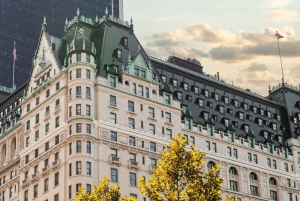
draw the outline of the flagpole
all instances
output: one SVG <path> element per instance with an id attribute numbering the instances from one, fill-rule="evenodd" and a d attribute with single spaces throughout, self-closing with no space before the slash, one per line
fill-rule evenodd
<path id="1" fill-rule="evenodd" d="M 12 89 L 14 89 L 14 81 L 15 67 L 15 57 L 14 55 L 13 64 L 13 84 Z M 16 42 L 14 40 L 14 49 L 15 51 L 15 46 Z"/>
<path id="2" fill-rule="evenodd" d="M 282 76 L 282 84 L 284 84 L 284 76 L 282 62 L 281 55 L 279 43 L 279 38 L 277 37 L 278 46 L 280 59 L 281 64 Z"/>

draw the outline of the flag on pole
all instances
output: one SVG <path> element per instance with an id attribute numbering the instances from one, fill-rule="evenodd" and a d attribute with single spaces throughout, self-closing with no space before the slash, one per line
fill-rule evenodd
<path id="1" fill-rule="evenodd" d="M 276 35 L 277 39 L 283 38 L 285 38 L 281 35 L 276 31 L 275 37 Z"/>
<path id="2" fill-rule="evenodd" d="M 13 52 L 14 60 L 17 60 L 17 55 L 16 48 L 14 46 Z"/>

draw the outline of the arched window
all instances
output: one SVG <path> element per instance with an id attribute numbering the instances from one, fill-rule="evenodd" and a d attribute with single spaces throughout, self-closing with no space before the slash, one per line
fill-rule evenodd
<path id="1" fill-rule="evenodd" d="M 209 170 L 212 169 L 213 166 L 215 166 L 215 163 L 211 161 L 209 162 L 208 162 L 207 166 Z"/>
<path id="2" fill-rule="evenodd" d="M 274 185 L 276 185 L 276 180 L 275 179 L 271 177 L 269 180 L 269 184 Z"/>
<path id="3" fill-rule="evenodd" d="M 229 172 L 229 174 L 233 175 L 237 175 L 237 171 L 234 167 L 230 167 Z"/>
<path id="4" fill-rule="evenodd" d="M 255 173 L 251 172 L 249 176 L 251 180 L 257 180 L 257 175 Z"/>

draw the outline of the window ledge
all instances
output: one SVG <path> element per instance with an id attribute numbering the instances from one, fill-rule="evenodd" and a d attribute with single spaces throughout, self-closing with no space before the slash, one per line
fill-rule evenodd
<path id="1" fill-rule="evenodd" d="M 165 125 L 172 126 L 173 128 L 174 124 L 168 122 L 164 122 Z"/>
<path id="2" fill-rule="evenodd" d="M 152 121 L 157 121 L 157 119 L 149 117 L 147 119 L 151 120 Z"/>
<path id="3" fill-rule="evenodd" d="M 120 110 L 119 109 L 119 108 L 115 106 L 109 105 L 108 107 L 112 109 Z"/>
<path id="4" fill-rule="evenodd" d="M 40 125 L 40 123 L 38 123 L 32 127 L 35 128 L 35 129 L 39 127 Z"/>
<path id="5" fill-rule="evenodd" d="M 137 115 L 137 113 L 129 111 L 127 111 L 127 113 L 135 116 Z"/>

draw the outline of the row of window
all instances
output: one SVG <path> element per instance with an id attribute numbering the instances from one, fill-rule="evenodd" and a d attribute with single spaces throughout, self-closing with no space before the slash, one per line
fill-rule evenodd
<path id="1" fill-rule="evenodd" d="M 75 175 L 81 175 L 82 173 L 82 161 L 76 161 L 76 168 Z M 86 162 L 86 175 L 92 175 L 92 169 L 91 162 Z M 72 163 L 69 163 L 69 177 L 73 176 L 72 167 Z"/>
<path id="2" fill-rule="evenodd" d="M 76 56 L 76 62 L 80 62 L 83 61 L 81 55 L 81 53 L 77 53 Z M 90 54 L 86 54 L 85 62 L 90 63 Z M 70 64 L 72 64 L 72 54 L 70 57 Z"/>
<path id="3" fill-rule="evenodd" d="M 36 106 L 40 104 L 40 97 L 37 97 L 35 100 L 35 104 Z M 46 99 L 50 97 L 50 90 L 49 88 L 46 92 Z M 30 110 L 31 104 L 30 102 L 28 105 L 27 103 L 26 110 L 28 113 Z M 58 81 L 56 84 L 56 90 L 57 92 L 60 88 L 60 84 Z M 59 104 L 59 99 L 58 102 Z"/>
<path id="4" fill-rule="evenodd" d="M 81 104 L 76 104 L 76 111 L 75 115 L 82 115 L 82 109 Z M 91 106 L 87 104 L 86 103 L 85 110 L 85 115 L 87 116 L 91 116 Z M 72 106 L 70 106 L 69 109 L 69 117 L 72 117 L 73 115 L 72 110 Z"/>
<path id="5" fill-rule="evenodd" d="M 82 69 L 76 69 L 76 78 L 82 78 Z M 85 73 L 85 78 L 87 79 L 91 79 L 91 74 L 90 70 L 87 70 L 86 68 Z M 69 79 L 72 80 L 72 71 L 70 71 L 69 74 Z"/>
<path id="6" fill-rule="evenodd" d="M 44 148 L 44 152 L 47 152 L 50 148 L 50 146 L 49 141 L 45 143 Z M 59 144 L 60 143 L 60 139 L 58 134 L 57 137 L 56 135 L 54 139 L 55 141 L 55 146 Z M 35 148 L 34 154 L 34 158 L 37 158 L 39 155 L 39 148 L 37 148 L 36 150 Z M 29 163 L 29 154 L 25 156 L 25 164 Z M 29 143 L 29 139 L 31 138 L 27 137 L 26 140 L 26 147 L 27 147 Z M 55 155 L 55 159 L 58 159 L 59 158 L 58 151 Z"/>
<path id="7" fill-rule="evenodd" d="M 82 87 L 80 86 L 76 86 L 75 98 L 81 98 L 82 96 Z M 86 98 L 91 99 L 91 89 L 90 87 L 86 87 L 86 91 L 85 89 L 86 94 Z M 70 88 L 69 91 L 69 100 L 73 99 L 72 98 L 72 88 Z"/>
<path id="8" fill-rule="evenodd" d="M 76 140 L 76 153 L 81 153 L 82 151 L 82 141 L 78 140 L 77 142 Z M 92 142 L 88 141 L 86 143 L 86 153 L 91 154 L 91 143 Z M 73 147 L 72 143 L 73 142 L 69 143 L 69 155 L 72 155 L 73 151 Z"/>

